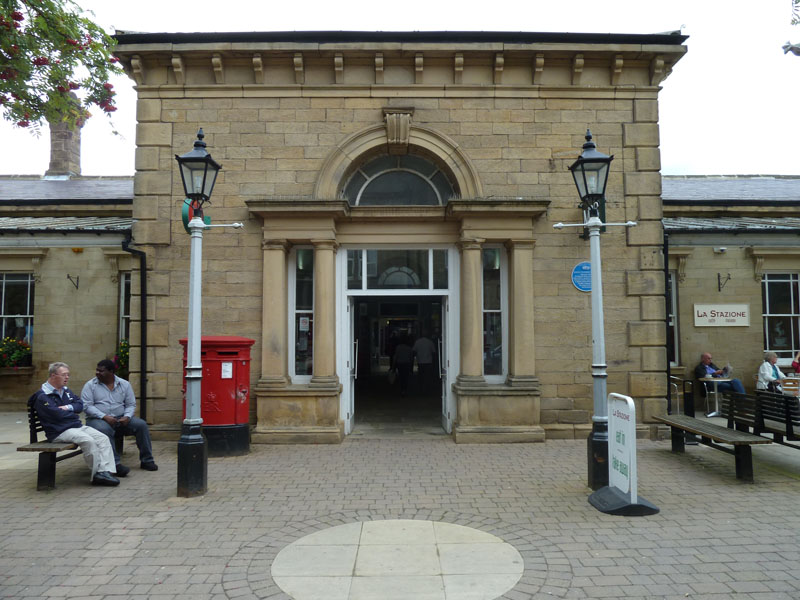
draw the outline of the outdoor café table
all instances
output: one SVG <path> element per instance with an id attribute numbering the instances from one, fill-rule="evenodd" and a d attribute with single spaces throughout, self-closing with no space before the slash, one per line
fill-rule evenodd
<path id="1" fill-rule="evenodd" d="M 718 383 L 723 382 L 729 382 L 733 379 L 722 377 L 707 377 L 699 379 L 700 381 L 708 383 L 708 382 L 713 383 L 713 390 L 715 405 L 715 410 L 706 414 L 707 417 L 716 417 L 720 415 L 719 408 L 719 400 Z"/>

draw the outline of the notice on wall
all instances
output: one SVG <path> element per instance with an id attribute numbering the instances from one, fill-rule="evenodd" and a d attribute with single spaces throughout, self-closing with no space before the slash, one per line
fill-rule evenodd
<path id="1" fill-rule="evenodd" d="M 233 373 L 232 362 L 221 362 L 221 379 L 233 379 Z"/>
<path id="2" fill-rule="evenodd" d="M 298 328 L 300 332 L 308 332 L 309 330 L 310 321 L 309 317 L 301 317 L 298 319 L 299 323 L 299 324 Z"/>
<path id="3" fill-rule="evenodd" d="M 591 262 L 582 262 L 577 264 L 576 264 L 572 271 L 572 282 L 576 289 L 583 292 L 591 292 Z"/>
<path id="4" fill-rule="evenodd" d="M 694 326 L 699 327 L 750 326 L 750 309 L 749 304 L 694 304 Z"/>
<path id="5" fill-rule="evenodd" d="M 619 492 L 627 497 L 629 502 L 633 504 L 637 503 L 636 458 L 636 424 L 635 405 L 630 397 L 619 394 L 611 393 L 608 397 L 609 425 L 609 486 L 616 488 Z"/>

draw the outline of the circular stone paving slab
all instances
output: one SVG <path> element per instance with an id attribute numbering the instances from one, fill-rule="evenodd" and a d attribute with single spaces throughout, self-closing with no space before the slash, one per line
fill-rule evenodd
<path id="1" fill-rule="evenodd" d="M 388 600 L 413 598 L 419 600 L 492 600 L 501 596 L 516 585 L 524 571 L 524 560 L 515 548 L 495 535 L 469 527 L 445 522 L 421 520 L 378 520 L 343 524 L 315 532 L 298 539 L 278 552 L 271 566 L 271 575 L 276 585 L 292 598 L 298 600 Z"/>

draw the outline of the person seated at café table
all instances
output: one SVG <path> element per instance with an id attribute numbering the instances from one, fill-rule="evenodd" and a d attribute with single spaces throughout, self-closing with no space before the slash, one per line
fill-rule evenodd
<path id="1" fill-rule="evenodd" d="M 781 383 L 785 376 L 777 366 L 778 355 L 774 352 L 767 352 L 765 355 L 765 360 L 759 368 L 756 388 L 762 390 L 768 390 L 774 392 L 782 392 Z"/>
<path id="2" fill-rule="evenodd" d="M 705 352 L 702 353 L 700 363 L 695 367 L 694 372 L 695 379 L 700 380 L 704 378 L 724 378 L 724 370 L 720 368 L 712 362 L 712 357 L 711 353 Z M 744 387 L 741 381 L 736 378 L 731 378 L 730 381 L 722 381 L 717 383 L 717 389 L 719 392 L 732 391 L 743 394 L 745 393 Z M 701 395 L 705 398 L 706 392 L 705 385 L 699 385 Z M 701 384 L 705 382 L 700 381 Z"/>

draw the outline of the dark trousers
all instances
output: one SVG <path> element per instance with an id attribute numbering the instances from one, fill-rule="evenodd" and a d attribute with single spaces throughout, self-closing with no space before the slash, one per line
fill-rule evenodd
<path id="1" fill-rule="evenodd" d="M 135 435 L 137 446 L 139 448 L 140 462 L 144 463 L 153 462 L 152 447 L 148 426 L 144 420 L 134 416 L 126 426 L 119 425 L 116 429 L 103 420 L 94 418 L 88 418 L 85 424 L 103 433 L 108 437 L 114 452 L 114 459 L 116 464 L 120 464 L 121 458 L 118 453 L 114 442 L 114 438 L 116 431 L 121 430 L 124 435 Z"/>
<path id="2" fill-rule="evenodd" d="M 412 363 L 398 363 L 394 366 L 396 367 L 400 391 L 401 395 L 405 395 L 408 389 L 408 385 L 410 376 L 412 369 Z"/>

